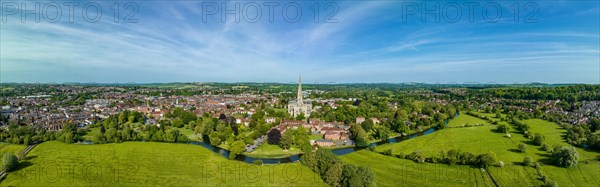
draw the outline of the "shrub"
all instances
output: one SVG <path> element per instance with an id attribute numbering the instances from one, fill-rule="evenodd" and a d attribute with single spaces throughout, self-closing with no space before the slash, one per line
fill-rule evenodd
<path id="1" fill-rule="evenodd" d="M 410 154 L 406 156 L 406 159 L 412 160 L 416 162 L 421 163 L 425 162 L 425 158 L 420 151 L 416 151 L 416 150 L 414 151 Z"/>
<path id="2" fill-rule="evenodd" d="M 12 154 L 8 153 L 5 153 L 3 156 L 1 168 L 0 167 L 1 171 L 6 172 L 13 170 L 18 164 L 18 160 L 16 156 Z"/>
<path id="3" fill-rule="evenodd" d="M 478 165 L 482 168 L 486 168 L 493 165 L 493 164 L 497 163 L 496 155 L 492 152 L 488 152 L 490 153 L 482 154 L 477 156 Z"/>
<path id="4" fill-rule="evenodd" d="M 542 164 L 538 162 L 534 162 L 532 166 L 533 167 L 537 169 L 541 170 L 542 166 Z"/>
<path id="5" fill-rule="evenodd" d="M 499 167 L 504 167 L 504 165 L 505 165 L 503 161 L 499 161 L 496 166 Z"/>
<path id="6" fill-rule="evenodd" d="M 401 152 L 395 156 L 398 158 L 405 159 L 406 158 L 406 154 L 402 152 Z"/>
<path id="7" fill-rule="evenodd" d="M 372 145 L 371 147 L 370 145 L 368 149 L 371 151 L 376 151 L 377 146 L 376 145 Z"/>
<path id="8" fill-rule="evenodd" d="M 536 145 L 540 145 L 540 146 L 544 143 L 545 139 L 545 136 L 542 135 L 538 133 L 537 132 L 534 136 L 533 140 Z"/>
<path id="9" fill-rule="evenodd" d="M 497 126 L 497 130 L 502 133 L 508 133 L 510 129 L 510 127 L 506 124 L 501 124 Z"/>
<path id="10" fill-rule="evenodd" d="M 551 152 L 553 151 L 551 146 L 545 143 L 542 143 L 542 148 L 544 151 Z"/>
<path id="11" fill-rule="evenodd" d="M 434 156 L 430 157 L 428 157 L 424 160 L 427 162 L 432 163 L 437 163 L 441 162 L 442 159 L 438 157 Z"/>
<path id="12" fill-rule="evenodd" d="M 252 163 L 256 165 L 263 165 L 263 161 L 261 160 L 254 160 Z"/>
<path id="13" fill-rule="evenodd" d="M 523 143 L 521 143 L 518 145 L 518 149 L 521 153 L 525 153 L 527 148 L 527 145 Z"/>
<path id="14" fill-rule="evenodd" d="M 385 156 L 386 155 L 391 156 L 392 154 L 392 150 L 390 149 L 388 150 L 386 150 L 382 152 Z"/>
<path id="15" fill-rule="evenodd" d="M 477 165 L 477 158 L 475 154 L 468 152 L 464 152 L 460 153 L 460 156 L 458 160 L 460 164 L 467 165 Z"/>
<path id="16" fill-rule="evenodd" d="M 533 159 L 529 156 L 525 156 L 522 164 L 525 166 L 532 166 L 533 163 Z"/>
<path id="17" fill-rule="evenodd" d="M 557 165 L 563 167 L 571 167 L 576 165 L 580 156 L 574 147 L 566 146 L 562 147 L 554 150 L 553 157 Z"/>
<path id="18" fill-rule="evenodd" d="M 556 182 L 549 179 L 546 179 L 544 183 L 543 182 L 542 187 L 558 187 L 558 184 Z"/>

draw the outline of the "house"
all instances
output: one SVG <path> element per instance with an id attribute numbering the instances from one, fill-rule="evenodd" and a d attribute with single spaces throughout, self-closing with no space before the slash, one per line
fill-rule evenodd
<path id="1" fill-rule="evenodd" d="M 265 123 L 275 123 L 276 121 L 277 120 L 273 117 L 268 117 L 266 118 L 265 119 Z"/>
<path id="2" fill-rule="evenodd" d="M 381 121 L 377 118 L 370 118 L 374 124 L 379 124 L 380 122 Z"/>
<path id="3" fill-rule="evenodd" d="M 356 123 L 359 124 L 365 121 L 365 118 L 363 117 L 357 117 L 356 119 Z"/>
<path id="4" fill-rule="evenodd" d="M 341 136 L 340 137 L 340 133 L 333 131 L 332 131 L 325 133 L 324 136 L 325 139 L 334 140 L 339 140 Z"/>
<path id="5" fill-rule="evenodd" d="M 324 147 L 328 147 L 336 145 L 335 144 L 333 140 L 321 139 L 319 140 L 317 140 L 315 141 L 317 145 Z"/>

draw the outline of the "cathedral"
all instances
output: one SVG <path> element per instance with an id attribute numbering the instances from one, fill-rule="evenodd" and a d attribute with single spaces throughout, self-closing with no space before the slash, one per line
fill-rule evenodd
<path id="1" fill-rule="evenodd" d="M 303 113 L 305 117 L 309 117 L 311 113 L 312 107 L 312 103 L 308 100 L 303 100 L 303 97 L 301 83 L 301 77 L 299 77 L 299 81 L 297 94 L 297 98 L 294 102 L 293 100 L 288 103 L 288 111 L 291 115 L 295 117 Z"/>

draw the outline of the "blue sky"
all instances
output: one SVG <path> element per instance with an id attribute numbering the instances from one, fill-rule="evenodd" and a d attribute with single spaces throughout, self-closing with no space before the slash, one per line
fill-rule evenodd
<path id="1" fill-rule="evenodd" d="M 500 16 L 491 2 L 466 1 L 480 4 L 473 8 L 473 18 L 469 19 L 470 11 L 463 1 L 439 1 L 440 22 L 436 22 L 434 15 L 422 15 L 423 8 L 434 9 L 436 2 L 402 1 L 338 1 L 330 4 L 326 1 L 298 1 L 296 5 L 303 13 L 299 19 L 293 20 L 296 14 L 294 7 L 282 1 L 274 8 L 273 21 L 269 21 L 269 8 L 263 3 L 273 3 L 278 1 L 244 1 L 224 2 L 229 9 L 240 3 L 240 21 L 236 23 L 234 15 L 222 15 L 224 1 L 142 1 L 125 8 L 126 1 L 119 1 L 118 23 L 114 22 L 115 1 L 89 1 L 102 9 L 102 16 L 93 23 L 84 19 L 95 19 L 94 7 L 87 7 L 87 18 L 82 7 L 89 4 L 78 1 L 80 5 L 73 8 L 73 22 L 69 20 L 69 7 L 62 2 L 52 1 L 2 1 L 2 21 L 0 25 L 0 82 L 140 82 L 295 82 L 300 72 L 304 82 L 394 82 L 460 83 L 465 82 L 525 83 L 530 82 L 561 83 L 600 83 L 600 1 L 546 1 L 529 4 L 525 1 L 498 1 Z M 40 4 L 41 13 L 23 15 L 27 19 L 22 23 L 22 9 L 33 10 L 36 2 Z M 122 23 L 125 16 L 132 12 L 134 7 L 138 8 L 133 17 L 138 23 Z M 319 4 L 319 18 L 315 24 L 315 3 Z M 50 5 L 59 5 L 61 17 L 53 20 L 58 10 Z M 328 22 L 323 21 L 336 7 L 337 11 Z M 519 9 L 519 18 L 515 21 L 514 5 Z M 461 8 L 460 17 L 456 17 L 456 7 Z M 42 16 L 39 23 L 35 21 L 35 14 Z M 260 12 L 261 16 L 257 21 L 252 19 Z M 261 10 L 257 11 L 254 5 L 259 5 Z M 211 12 L 216 4 L 219 9 Z"/>

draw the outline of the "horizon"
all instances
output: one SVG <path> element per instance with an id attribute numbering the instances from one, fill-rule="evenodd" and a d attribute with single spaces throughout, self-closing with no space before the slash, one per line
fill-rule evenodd
<path id="1" fill-rule="evenodd" d="M 434 83 L 422 82 L 304 82 L 303 80 L 302 85 L 315 85 L 319 84 L 328 85 L 359 84 L 413 84 L 436 85 L 503 85 L 539 85 L 537 84 L 546 85 L 600 85 L 596 83 L 558 83 L 536 82 L 526 82 L 522 83 L 518 82 L 510 83 L 506 83 L 488 82 L 484 83 L 480 82 L 465 82 L 461 83 L 457 82 L 438 82 Z M 162 84 L 298 84 L 298 82 L 245 82 L 239 81 L 237 82 L 0 82 L 0 85 L 7 84 L 38 84 L 42 85 L 46 84 L 51 85 L 68 85 L 72 84 L 77 85 L 95 85 L 93 84 L 102 85 L 139 85 Z"/>
<path id="2" fill-rule="evenodd" d="M 34 1 L 3 1 L 0 46 L 0 83 L 68 83 L 73 82 L 128 83 L 221 82 L 225 83 L 246 82 L 268 82 L 289 83 L 296 81 L 297 73 L 302 72 L 306 82 L 337 83 L 465 83 L 472 82 L 506 84 L 546 83 L 551 84 L 600 84 L 600 2 L 587 1 L 567 2 L 558 1 L 530 2 L 517 1 L 461 2 L 396 1 L 338 2 L 308 1 L 294 2 L 258 1 L 209 1 L 141 2 L 70 1 L 42 2 Z"/>

